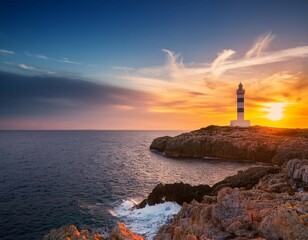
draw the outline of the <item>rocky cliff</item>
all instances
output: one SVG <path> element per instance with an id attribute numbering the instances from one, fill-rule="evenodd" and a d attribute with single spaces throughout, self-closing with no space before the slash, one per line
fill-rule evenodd
<path id="1" fill-rule="evenodd" d="M 248 160 L 262 162 L 273 163 L 278 165 L 282 165 L 290 159 L 295 158 L 308 158 L 308 129 L 291 129 L 273 128 L 256 126 L 247 128 L 220 126 L 209 126 L 198 130 L 186 133 L 173 137 L 168 136 L 156 138 L 151 144 L 150 149 L 163 153 L 167 156 L 172 157 L 207 157 L 220 158 L 226 160 Z"/>
<path id="2" fill-rule="evenodd" d="M 199 239 L 209 239 L 221 240 L 234 239 L 241 240 L 252 239 L 295 240 L 293 239 L 302 240 L 307 239 L 308 233 L 308 194 L 307 190 L 308 160 L 303 160 L 295 159 L 290 161 L 284 169 L 278 173 L 265 175 L 254 187 L 249 190 L 242 188 L 235 188 L 225 187 L 218 191 L 217 195 L 211 196 L 206 195 L 201 203 L 194 201 L 188 204 L 185 203 L 180 211 L 171 222 L 162 227 L 154 240 L 164 240 L 171 239 L 175 240 L 188 239 L 194 240 Z"/>

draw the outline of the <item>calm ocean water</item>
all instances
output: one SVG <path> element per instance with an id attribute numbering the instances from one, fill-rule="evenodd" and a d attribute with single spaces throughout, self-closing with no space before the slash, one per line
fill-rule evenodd
<path id="1" fill-rule="evenodd" d="M 154 233 L 149 230 L 156 224 L 158 229 L 160 224 L 180 209 L 176 204 L 165 204 L 140 211 L 130 211 L 133 202 L 142 200 L 159 183 L 172 183 L 180 181 L 194 185 L 201 184 L 213 184 L 222 179 L 252 165 L 248 163 L 229 162 L 199 159 L 171 159 L 150 151 L 149 146 L 154 138 L 166 135 L 173 136 L 179 134 L 179 131 L 0 131 L 0 239 L 41 239 L 43 235 L 53 228 L 68 224 L 74 224 L 80 227 L 98 231 L 102 233 L 110 231 L 117 221 L 123 221 L 135 230 L 150 238 Z"/>

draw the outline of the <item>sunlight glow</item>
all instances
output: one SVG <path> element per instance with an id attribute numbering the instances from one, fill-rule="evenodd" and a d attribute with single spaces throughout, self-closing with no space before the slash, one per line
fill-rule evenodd
<path id="1" fill-rule="evenodd" d="M 281 120 L 283 118 L 284 114 L 284 109 L 286 105 L 286 103 L 267 103 L 263 105 L 265 106 L 264 111 L 268 112 L 269 113 L 265 116 L 270 120 L 275 121 Z"/>

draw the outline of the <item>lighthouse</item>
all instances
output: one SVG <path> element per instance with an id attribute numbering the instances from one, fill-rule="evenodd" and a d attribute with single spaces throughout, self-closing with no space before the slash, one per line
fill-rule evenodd
<path id="1" fill-rule="evenodd" d="M 244 99 L 245 91 L 243 87 L 242 83 L 240 83 L 236 92 L 237 96 L 237 120 L 231 120 L 230 125 L 231 126 L 245 127 L 249 127 L 250 125 L 250 121 L 244 119 Z"/>

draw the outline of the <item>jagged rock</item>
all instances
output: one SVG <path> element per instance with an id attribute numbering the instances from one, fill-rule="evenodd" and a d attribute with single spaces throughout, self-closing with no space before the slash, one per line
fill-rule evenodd
<path id="1" fill-rule="evenodd" d="M 307 159 L 303 160 L 297 159 L 293 159 L 289 161 L 287 165 L 287 171 L 288 177 L 292 179 L 291 183 L 294 188 L 299 189 L 306 191 L 308 190 L 308 161 Z"/>
<path id="2" fill-rule="evenodd" d="M 87 230 L 83 230 L 79 232 L 77 228 L 73 225 L 66 225 L 68 226 L 59 227 L 61 228 L 51 230 L 50 232 L 43 237 L 43 240 L 104 240 L 104 238 L 103 237 L 99 235 L 94 233 L 91 233 Z M 136 234 L 131 231 L 122 223 L 118 223 L 118 225 L 113 229 L 111 234 L 110 235 L 106 240 L 143 240 L 145 239 L 141 236 Z"/>
<path id="3" fill-rule="evenodd" d="M 285 173 L 283 172 L 276 174 L 269 174 L 262 178 L 259 182 L 255 187 L 256 188 L 264 191 L 271 192 L 279 193 L 286 192 L 294 192 L 291 186 Z"/>
<path id="4" fill-rule="evenodd" d="M 273 174 L 277 173 L 282 170 L 278 167 L 273 167 L 270 166 L 266 167 L 253 167 L 248 169 L 244 171 L 239 171 L 236 175 L 227 177 L 223 180 L 215 184 L 212 188 L 212 193 L 215 194 L 221 189 L 225 187 L 238 188 L 245 188 L 246 190 L 250 189 L 258 183 L 260 179 L 269 174 Z"/>
<path id="5" fill-rule="evenodd" d="M 204 195 L 211 193 L 211 187 L 208 185 L 203 185 L 193 186 L 186 184 L 182 183 L 166 184 L 158 184 L 149 195 L 147 199 L 143 200 L 140 204 L 135 207 L 140 208 L 144 208 L 147 204 L 151 206 L 157 204 L 167 202 L 165 201 L 175 202 L 181 205 L 185 202 L 188 203 L 193 200 L 202 201 Z"/>
<path id="6" fill-rule="evenodd" d="M 50 232 L 43 237 L 43 240 L 103 240 L 103 237 L 99 236 L 101 235 L 90 233 L 89 231 L 85 230 L 83 230 L 79 232 L 75 225 L 66 225 L 66 226 L 59 227 L 61 228 L 51 230 Z"/>
<path id="7" fill-rule="evenodd" d="M 233 189 L 226 187 L 219 191 L 217 196 L 214 202 L 208 203 L 207 199 L 201 203 L 194 201 L 189 204 L 184 204 L 180 212 L 176 215 L 172 221 L 161 228 L 155 238 L 155 240 L 170 239 L 186 239 L 193 236 L 197 239 L 264 239 L 305 239 L 308 234 L 308 208 L 307 203 L 308 195 L 306 192 L 302 193 L 297 192 L 292 196 L 286 193 L 268 193 L 257 189 L 245 190 Z M 283 226 L 278 231 L 279 225 Z"/>
<path id="8" fill-rule="evenodd" d="M 198 130 L 186 133 L 173 137 L 161 137 L 154 140 L 149 148 L 161 152 L 167 156 L 174 157 L 212 157 L 230 160 L 247 160 L 272 163 L 282 165 L 290 159 L 295 158 L 308 158 L 308 129 L 282 129 L 256 126 L 247 128 L 231 127 L 210 126 Z"/>
<path id="9" fill-rule="evenodd" d="M 145 239 L 141 236 L 134 233 L 130 230 L 122 223 L 118 223 L 118 226 L 114 228 L 111 234 L 108 239 L 109 240 L 143 240 Z"/>
<path id="10" fill-rule="evenodd" d="M 256 186 L 256 188 L 269 192 L 277 192 L 275 193 L 287 192 L 290 194 L 294 194 L 294 192 L 299 191 L 308 191 L 308 160 L 292 159 L 287 164 L 285 168 L 278 174 L 269 174 L 262 178 Z"/>

